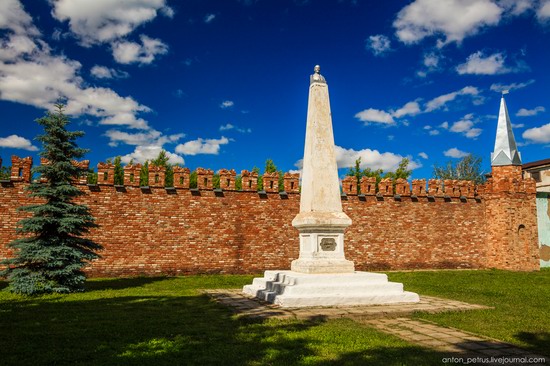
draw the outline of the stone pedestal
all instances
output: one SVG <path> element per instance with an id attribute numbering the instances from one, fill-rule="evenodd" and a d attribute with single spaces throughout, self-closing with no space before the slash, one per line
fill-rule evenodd
<path id="1" fill-rule="evenodd" d="M 245 293 L 284 307 L 304 307 L 323 306 L 384 304 L 410 302 L 419 302 L 418 294 L 403 291 L 403 285 L 399 283 L 389 282 L 385 274 L 362 272 L 330 274 L 308 274 L 291 271 L 266 271 L 263 278 L 255 278 L 252 284 L 244 287 Z"/>
<path id="2" fill-rule="evenodd" d="M 296 272 L 313 274 L 316 273 L 350 273 L 354 272 L 354 263 L 345 259 L 344 250 L 344 229 L 351 224 L 351 220 L 342 212 L 307 212 L 305 213 L 299 213 L 292 222 L 293 226 L 299 230 L 300 244 L 300 254 L 299 258 L 291 263 L 291 270 Z"/>

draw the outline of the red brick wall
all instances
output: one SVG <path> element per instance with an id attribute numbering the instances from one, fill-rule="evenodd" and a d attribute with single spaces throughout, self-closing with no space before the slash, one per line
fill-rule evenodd
<path id="1" fill-rule="evenodd" d="M 268 194 L 262 198 L 255 192 L 224 192 L 222 196 L 211 191 L 192 192 L 186 189 L 178 189 L 174 195 L 163 188 L 152 188 L 149 192 L 129 186 L 123 190 L 110 186 L 100 186 L 100 191 L 91 191 L 85 186 L 80 186 L 87 194 L 78 200 L 89 206 L 100 227 L 92 232 L 93 239 L 105 247 L 101 254 L 103 258 L 93 263 L 89 273 L 100 276 L 139 275 L 222 272 L 227 273 L 243 273 L 260 272 L 266 269 L 290 268 L 290 262 L 298 256 L 298 232 L 290 225 L 299 208 L 299 194 L 289 194 L 286 200 L 277 193 Z M 365 197 L 349 196 L 343 203 L 344 210 L 354 222 L 346 232 L 346 257 L 355 262 L 357 269 L 438 268 L 480 268 L 488 266 L 485 230 L 484 204 L 471 199 L 464 203 L 459 200 L 446 201 L 440 197 L 431 202 L 425 197 L 414 202 L 410 197 L 403 197 L 401 202 L 389 196 L 380 201 L 374 196 Z M 0 242 L 7 243 L 15 238 L 15 223 L 24 216 L 15 210 L 18 205 L 31 203 L 23 189 L 25 184 L 15 182 L 12 187 L 0 187 Z M 4 246 L 0 250 L 0 257 L 11 255 Z"/>
<path id="2" fill-rule="evenodd" d="M 92 276 L 119 276 L 200 273 L 257 273 L 267 269 L 287 269 L 299 253 L 298 232 L 290 224 L 299 209 L 299 193 L 290 193 L 284 197 L 276 193 L 260 195 L 256 192 L 248 192 L 177 189 L 128 187 L 124 188 L 101 184 L 92 191 L 87 185 L 78 185 L 85 193 L 78 201 L 89 206 L 100 227 L 91 232 L 92 239 L 105 247 L 100 258 L 87 269 Z M 343 201 L 343 209 L 354 222 L 345 233 L 346 258 L 354 261 L 357 270 L 433 268 L 499 268 L 517 270 L 538 270 L 538 246 L 534 181 L 521 179 L 521 170 L 511 167 L 495 167 L 492 180 L 478 189 L 480 194 L 475 200 L 473 190 L 467 187 L 450 197 L 447 190 L 455 191 L 460 182 L 446 182 L 446 190 L 435 194 L 415 189 L 412 193 L 401 188 L 402 196 L 376 196 L 373 191 L 364 196 L 349 194 Z M 13 255 L 5 245 L 16 238 L 15 225 L 26 214 L 16 211 L 17 207 L 35 202 L 29 198 L 24 190 L 27 183 L 16 181 L 0 186 L 0 259 Z"/>
<path id="3" fill-rule="evenodd" d="M 537 225 L 536 202 L 536 182 L 532 179 L 522 179 L 521 166 L 498 166 L 492 168 L 492 178 L 487 181 L 487 191 L 484 196 L 486 204 L 488 261 L 493 267 L 512 270 L 538 270 L 540 266 Z"/>

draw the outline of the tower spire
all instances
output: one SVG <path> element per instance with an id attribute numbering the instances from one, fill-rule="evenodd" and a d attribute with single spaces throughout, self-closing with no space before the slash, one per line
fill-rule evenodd
<path id="1" fill-rule="evenodd" d="M 509 116 L 504 96 L 508 92 L 506 91 L 502 93 L 497 127 L 494 151 L 491 155 L 491 166 L 522 165 L 521 157 L 518 151 L 512 128 L 512 125 Z"/>

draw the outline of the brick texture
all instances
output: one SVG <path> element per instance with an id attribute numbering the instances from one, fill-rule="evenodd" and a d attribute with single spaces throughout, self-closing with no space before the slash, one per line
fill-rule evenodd
<path id="1" fill-rule="evenodd" d="M 260 195 L 251 187 L 243 191 L 225 190 L 221 193 L 211 190 L 211 171 L 201 170 L 201 190 L 188 190 L 188 170 L 180 172 L 185 179 L 181 186 L 173 190 L 153 186 L 147 191 L 134 186 L 139 170 L 127 169 L 125 183 L 131 170 L 135 173 L 134 182 L 120 190 L 106 182 L 92 189 L 84 184 L 76 184 L 85 194 L 77 200 L 89 206 L 100 227 L 91 232 L 91 237 L 105 248 L 87 270 L 91 276 L 171 275 L 197 273 L 257 273 L 269 269 L 287 269 L 299 253 L 298 232 L 290 223 L 299 210 L 299 195 L 295 176 L 285 176 L 295 182 L 291 189 L 285 181 L 286 196 L 275 192 Z M 490 182 L 478 189 L 476 199 L 472 185 L 459 182 L 432 182 L 428 194 L 420 181 L 414 182 L 412 192 L 407 182 L 401 181 L 395 186 L 400 195 L 393 195 L 391 183 L 385 182 L 384 195 L 374 195 L 372 188 L 364 195 L 348 195 L 343 201 L 343 209 L 354 222 L 345 233 L 346 258 L 354 261 L 357 270 L 376 270 L 430 268 L 499 268 L 515 270 L 538 270 L 538 246 L 534 181 L 521 179 L 521 171 L 497 167 Z M 15 180 L 0 187 L 0 259 L 14 254 L 4 245 L 16 238 L 15 225 L 27 214 L 16 211 L 18 206 L 39 202 L 29 198 L 25 188 L 29 182 Z M 255 176 L 250 174 L 245 178 L 255 180 Z M 375 183 L 363 181 L 362 185 Z"/>

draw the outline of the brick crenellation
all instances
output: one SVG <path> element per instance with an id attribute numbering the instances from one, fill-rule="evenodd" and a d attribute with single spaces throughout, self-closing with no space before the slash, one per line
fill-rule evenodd
<path id="1" fill-rule="evenodd" d="M 174 167 L 174 190 L 164 189 L 164 168 L 150 167 L 149 192 L 139 188 L 140 164 L 128 165 L 124 168 L 124 190 L 113 188 L 114 167 L 102 163 L 97 187 L 92 188 L 78 180 L 74 183 L 85 193 L 77 200 L 90 208 L 100 227 L 91 231 L 90 237 L 105 247 L 100 260 L 94 261 L 87 271 L 92 276 L 172 275 L 194 273 L 257 273 L 267 269 L 289 268 L 291 261 L 299 255 L 298 231 L 291 226 L 291 221 L 299 211 L 299 175 L 294 173 L 284 173 L 284 190 L 290 195 L 280 195 L 268 183 L 265 196 L 257 193 L 258 173 L 242 171 L 242 191 L 235 191 L 235 170 L 219 170 L 221 194 L 215 192 L 212 184 L 213 170 L 196 169 L 199 195 L 189 189 L 190 173 L 188 168 Z M 538 241 L 536 228 L 535 185 L 533 179 L 522 179 L 520 168 L 494 167 L 492 177 L 486 184 L 477 186 L 465 181 L 413 180 L 412 185 L 405 180 L 381 180 L 377 195 L 375 178 L 361 178 L 360 195 L 356 193 L 358 181 L 344 178 L 342 189 L 348 195 L 342 202 L 344 211 L 354 222 L 346 231 L 346 257 L 354 262 L 358 270 L 414 269 L 425 268 L 500 268 L 514 270 L 536 270 L 538 263 Z M 16 209 L 22 205 L 40 203 L 38 199 L 29 197 L 25 187 L 29 184 L 32 159 L 11 159 L 17 173 L 11 184 L 0 184 L 0 241 L 6 244 L 15 239 L 17 222 L 28 215 Z M 14 255 L 5 245 L 0 248 L 0 259 Z M 271 180 L 278 186 L 278 175 L 264 175 L 264 185 Z M 347 183 L 353 183 L 347 191 Z"/>

